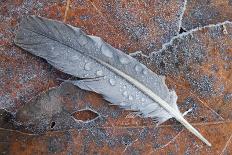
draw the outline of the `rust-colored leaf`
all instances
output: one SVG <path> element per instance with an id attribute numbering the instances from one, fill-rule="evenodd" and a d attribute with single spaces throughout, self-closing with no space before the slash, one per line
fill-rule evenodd
<path id="1" fill-rule="evenodd" d="M 205 26 L 211 24 L 216 24 L 220 22 L 229 21 L 231 21 L 232 19 L 232 1 L 230 0 L 209 0 L 211 1 L 205 0 L 187 0 L 186 10 L 185 11 L 183 16 L 182 25 L 183 29 L 188 30 L 190 30 L 194 28 Z"/>
<path id="2" fill-rule="evenodd" d="M 179 28 L 180 16 L 182 15 L 184 2 L 183 0 L 177 1 L 173 0 L 162 3 L 158 1 L 148 1 L 144 2 L 134 1 L 129 2 L 101 1 L 93 1 L 88 0 L 84 1 L 71 1 L 69 10 L 67 13 L 66 22 L 82 28 L 89 34 L 97 35 L 101 37 L 109 43 L 127 52 L 133 52 L 139 50 L 144 50 L 145 53 L 156 49 L 160 49 L 162 44 L 167 42 L 174 36 L 178 34 Z M 30 98 L 43 91 L 48 90 L 49 87 L 57 86 L 60 82 L 55 78 L 67 78 L 67 75 L 63 75 L 40 59 L 40 60 L 21 50 L 13 46 L 14 31 L 18 23 L 24 15 L 34 14 L 62 21 L 64 17 L 66 8 L 66 1 L 58 0 L 56 3 L 44 0 L 36 1 L 33 1 L 14 0 L 1 2 L 0 12 L 1 16 L 0 32 L 1 36 L 0 43 L 1 61 L 0 65 L 2 69 L 1 73 L 1 78 L 4 83 L 1 87 L 2 91 L 0 93 L 1 98 L 0 103 L 1 106 L 13 111 L 19 106 L 28 102 Z"/>
<path id="3" fill-rule="evenodd" d="M 69 15 L 66 22 L 78 27 L 82 27 L 89 34 L 93 34 L 103 38 L 105 40 L 112 45 L 125 51 L 126 52 L 133 52 L 138 50 L 142 50 L 147 53 L 161 48 L 163 43 L 169 42 L 171 38 L 178 34 L 179 30 L 180 19 L 182 15 L 184 3 L 184 0 L 177 1 L 175 0 L 166 1 L 162 2 L 158 0 L 140 1 L 135 0 L 131 1 L 97 0 L 88 0 L 84 1 L 73 1 L 69 10 Z"/>
<path id="4" fill-rule="evenodd" d="M 150 66 L 157 69 L 154 69 L 161 74 L 165 74 L 171 87 L 175 88 L 180 99 L 180 101 L 188 96 L 196 99 L 200 104 L 209 108 L 221 118 L 232 120 L 232 105 L 231 107 L 232 99 L 232 67 L 232 42 L 231 38 L 232 30 L 232 22 L 227 22 L 227 23 L 210 26 L 202 29 L 187 33 L 181 36 L 176 38 L 159 53 L 152 56 Z"/>
<path id="5" fill-rule="evenodd" d="M 2 146 L 2 151 L 11 154 L 26 154 L 24 152 L 41 154 L 44 153 L 56 153 L 60 154 L 69 152 L 74 154 L 81 153 L 94 154 L 94 152 L 103 153 L 112 153 L 116 152 L 121 153 L 127 153 L 136 152 L 141 154 L 152 153 L 183 153 L 188 152 L 193 153 L 196 151 L 200 153 L 212 153 L 222 150 L 232 131 L 232 125 L 230 121 L 217 121 L 197 123 L 193 123 L 201 132 L 215 144 L 211 150 L 207 147 L 194 136 L 182 129 L 181 125 L 171 122 L 156 127 L 149 121 L 137 118 L 128 118 L 128 113 L 116 107 L 111 106 L 107 103 L 98 95 L 89 92 L 85 92 L 70 84 L 64 83 L 59 87 L 51 90 L 47 93 L 42 94 L 23 107 L 17 112 L 15 120 L 20 126 L 16 130 L 1 129 L 0 134 L 0 138 L 3 142 Z M 99 118 L 91 122 L 79 122 L 72 118 L 72 113 L 78 109 L 83 109 L 87 106 L 95 111 L 99 114 Z M 50 128 L 51 122 L 55 122 L 55 126 Z M 5 127 L 11 129 L 10 127 Z"/>
<path id="6" fill-rule="evenodd" d="M 68 76 L 56 70 L 55 70 L 49 65 L 40 59 L 36 58 L 29 54 L 15 47 L 13 44 L 14 31 L 18 23 L 24 15 L 31 14 L 38 14 L 42 16 L 51 17 L 57 19 L 62 20 L 65 7 L 63 2 L 59 1 L 55 3 L 43 0 L 39 1 L 33 1 L 14 0 L 10 1 L 1 1 L 0 10 L 0 104 L 1 108 L 5 108 L 11 111 L 16 111 L 18 107 L 28 102 L 30 99 L 43 91 L 47 90 L 51 87 L 57 86 L 60 82 L 55 78 L 64 78 Z"/>
<path id="7" fill-rule="evenodd" d="M 232 107 L 231 56 L 232 58 L 231 24 L 220 24 L 184 34 L 175 38 L 169 44 L 150 59 L 136 54 L 137 58 L 158 73 L 166 75 L 168 86 L 177 90 L 179 106 L 182 112 L 192 109 L 185 117 L 213 144 L 212 149 L 206 146 L 183 128 L 178 122 L 171 120 L 157 127 L 150 119 L 135 118 L 125 111 L 115 106 L 111 106 L 99 95 L 81 90 L 67 83 L 60 84 L 58 78 L 65 79 L 71 77 L 54 69 L 44 61 L 29 54 L 15 47 L 12 42 L 14 35 L 14 31 L 23 15 L 35 14 L 63 21 L 66 7 L 66 1 L 47 1 L 43 0 L 35 1 L 12 0 L 12 1 L 1 1 L 0 13 L 0 108 L 6 108 L 0 111 L 0 153 L 9 154 L 119 154 L 231 154 L 232 138 L 232 117 L 231 113 Z M 142 50 L 147 54 L 154 50 L 159 50 L 163 44 L 168 42 L 179 32 L 180 22 L 184 1 L 165 1 L 161 3 L 157 1 L 116 1 L 106 0 L 102 1 L 79 0 L 71 2 L 66 18 L 66 22 L 84 29 L 87 33 L 99 36 L 112 45 L 127 52 Z M 227 13 L 230 8 L 230 1 L 220 1 L 214 0 L 208 5 L 201 5 L 208 2 L 189 1 L 182 22 L 182 28 L 186 30 L 231 19 L 231 14 Z M 78 121 L 73 114 L 87 108 L 100 115 L 91 121 Z M 200 17 L 204 17 L 216 11 L 215 17 L 212 16 L 204 20 Z M 193 11 L 204 14 L 201 16 L 191 16 Z"/>

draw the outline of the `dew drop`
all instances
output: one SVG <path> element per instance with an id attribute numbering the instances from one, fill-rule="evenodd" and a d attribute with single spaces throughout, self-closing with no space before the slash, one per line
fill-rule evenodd
<path id="1" fill-rule="evenodd" d="M 124 97 L 127 97 L 128 95 L 127 91 L 124 91 L 123 94 Z"/>
<path id="2" fill-rule="evenodd" d="M 113 54 L 108 46 L 103 44 L 101 47 L 101 50 L 102 54 L 106 56 L 107 57 L 112 58 L 113 56 Z"/>
<path id="3" fill-rule="evenodd" d="M 85 64 L 84 69 L 87 71 L 91 70 L 91 62 Z"/>
<path id="4" fill-rule="evenodd" d="M 124 57 L 120 57 L 119 60 L 121 64 L 128 64 L 130 61 L 128 58 Z"/>
<path id="5" fill-rule="evenodd" d="M 90 74 L 85 74 L 84 77 L 88 77 L 89 75 Z"/>
<path id="6" fill-rule="evenodd" d="M 135 67 L 135 71 L 138 72 L 140 72 L 142 70 L 141 66 L 137 65 Z"/>
<path id="7" fill-rule="evenodd" d="M 98 70 L 96 73 L 97 76 L 103 76 L 103 71 L 102 70 Z"/>
<path id="8" fill-rule="evenodd" d="M 73 60 L 79 60 L 79 57 L 75 55 L 75 56 L 72 57 Z"/>
<path id="9" fill-rule="evenodd" d="M 121 102 L 120 104 L 121 106 L 125 106 L 127 104 L 125 102 Z"/>
<path id="10" fill-rule="evenodd" d="M 94 36 L 91 36 L 91 38 L 94 42 L 97 47 L 100 48 L 102 44 L 102 39 L 98 37 Z"/>
<path id="11" fill-rule="evenodd" d="M 134 104 L 130 107 L 133 109 L 138 109 L 136 104 Z"/>
<path id="12" fill-rule="evenodd" d="M 145 103 L 143 102 L 140 104 L 143 106 L 145 106 Z"/>
<path id="13" fill-rule="evenodd" d="M 129 95 L 128 99 L 131 100 L 133 100 L 133 96 L 131 95 Z"/>
<path id="14" fill-rule="evenodd" d="M 87 38 L 83 35 L 81 35 L 81 36 L 78 41 L 79 41 L 80 45 L 82 46 L 86 45 L 88 41 L 87 42 Z"/>
<path id="15" fill-rule="evenodd" d="M 143 74 L 145 75 L 149 74 L 148 73 L 147 69 L 143 69 Z"/>
<path id="16" fill-rule="evenodd" d="M 116 82 L 114 79 L 110 79 L 109 81 L 112 86 L 115 86 Z"/>

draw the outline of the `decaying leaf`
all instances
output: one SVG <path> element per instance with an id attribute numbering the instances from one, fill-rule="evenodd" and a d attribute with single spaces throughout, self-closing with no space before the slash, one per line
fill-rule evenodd
<path id="1" fill-rule="evenodd" d="M 67 130 L 72 129 L 77 129 L 90 128 L 96 126 L 101 127 L 105 122 L 107 117 L 112 117 L 113 114 L 118 115 L 121 113 L 121 110 L 113 108 L 106 111 L 104 107 L 107 103 L 101 99 L 101 105 L 92 105 L 91 101 L 86 100 L 86 102 L 89 102 L 89 105 L 83 103 L 83 99 L 87 97 L 87 93 L 75 86 L 70 83 L 64 82 L 59 87 L 48 90 L 50 91 L 45 92 L 34 98 L 28 103 L 20 108 L 15 115 L 14 121 L 16 121 L 19 126 L 21 126 L 18 130 L 23 132 L 32 133 L 43 133 L 49 131 Z M 90 116 L 85 116 L 86 120 L 82 119 L 77 116 L 77 112 L 84 111 L 86 110 L 92 111 L 95 115 Z M 99 100 L 101 98 L 98 96 Z M 91 114 L 90 112 L 86 114 Z"/>
<path id="2" fill-rule="evenodd" d="M 207 106 L 211 107 L 216 112 L 226 119 L 232 119 L 231 106 L 232 99 L 231 95 L 232 91 L 232 80 L 231 82 L 232 74 L 232 41 L 231 37 L 232 33 L 232 22 L 219 23 L 221 24 L 214 25 L 191 31 L 173 39 L 170 43 L 166 45 L 160 53 L 155 54 L 150 58 L 151 65 L 150 63 L 151 68 L 156 68 L 155 70 L 159 73 L 167 76 L 168 78 L 169 84 L 173 85 L 188 86 L 191 88 L 193 94 Z M 177 86 L 179 94 L 184 91 L 179 87 Z M 226 28 L 227 33 L 223 32 Z"/>
<path id="3" fill-rule="evenodd" d="M 4 128 L 0 132 L 0 152 L 7 154 L 98 154 L 107 154 L 149 154 L 220 154 L 224 155 L 231 154 L 232 150 L 231 103 L 231 87 L 227 86 L 226 91 L 216 94 L 212 97 L 207 97 L 210 91 L 218 91 L 217 85 L 230 85 L 231 73 L 231 64 L 225 62 L 226 57 L 220 54 L 214 59 L 215 53 L 220 53 L 218 48 L 210 52 L 205 47 L 209 54 L 201 65 L 194 61 L 187 67 L 181 67 L 182 73 L 174 74 L 169 71 L 165 72 L 153 65 L 151 67 L 156 71 L 167 75 L 166 83 L 172 88 L 176 90 L 178 97 L 178 106 L 182 112 L 189 111 L 185 118 L 190 122 L 214 144 L 211 148 L 206 147 L 195 137 L 185 130 L 182 131 L 180 126 L 175 122 L 162 124 L 158 128 L 154 128 L 151 119 L 132 118 L 128 117 L 128 111 L 122 110 L 116 107 L 108 105 L 100 96 L 93 93 L 88 93 L 82 90 L 78 90 L 58 98 L 68 105 L 81 105 L 72 111 L 84 109 L 88 107 L 107 117 L 103 124 L 99 123 L 98 127 L 105 126 L 100 130 L 94 126 L 89 127 L 93 130 L 80 132 L 76 129 L 62 130 L 57 131 L 56 124 L 51 132 L 38 135 L 36 132 L 32 132 L 36 135 L 23 133 L 22 129 L 13 127 L 11 123 L 5 124 Z M 66 1 L 60 0 L 53 1 L 41 0 L 32 0 L 28 1 L 20 0 L 12 0 L 10 1 L 1 1 L 0 10 L 0 108 L 6 108 L 10 111 L 16 111 L 23 105 L 27 106 L 31 103 L 30 99 L 42 92 L 59 85 L 60 81 L 57 78 L 65 79 L 70 76 L 65 75 L 53 68 L 44 61 L 35 57 L 13 45 L 14 31 L 18 23 L 23 16 L 34 14 L 53 19 L 63 20 L 66 6 Z M 162 45 L 158 43 L 154 45 L 154 39 L 159 42 L 159 38 L 166 38 L 166 43 L 173 35 L 172 31 L 179 32 L 173 27 L 179 19 L 179 14 L 182 8 L 180 1 L 162 1 L 163 5 L 147 5 L 149 1 L 132 1 L 128 6 L 126 1 L 119 1 L 123 5 L 119 5 L 117 15 L 122 15 L 122 17 L 128 13 L 132 18 L 127 18 L 127 26 L 119 29 L 115 26 L 122 26 L 122 18 L 117 19 L 115 15 L 111 16 L 113 10 L 115 5 L 110 0 L 96 1 L 82 0 L 72 1 L 67 18 L 67 22 L 82 28 L 89 34 L 93 34 L 99 36 L 114 46 L 122 50 L 130 52 L 139 50 L 148 51 Z M 186 2 L 197 8 L 191 11 L 199 12 L 197 4 L 208 4 L 203 6 L 213 10 L 209 10 L 201 16 L 207 15 L 215 11 L 218 13 L 211 19 L 200 20 L 191 18 L 190 6 L 186 7 L 184 20 L 189 22 L 183 22 L 182 26 L 186 30 L 190 30 L 192 26 L 199 26 L 207 23 L 212 24 L 232 19 L 228 13 L 230 1 L 205 1 L 199 2 L 193 0 Z M 152 33 L 154 37 L 143 37 L 147 33 L 140 33 L 145 40 L 137 40 L 126 30 L 131 29 L 130 32 L 138 32 L 131 30 L 137 25 L 141 25 L 146 28 Z M 161 30 L 157 23 L 153 29 L 148 26 L 147 20 L 161 16 L 169 26 Z M 208 35 L 204 35 L 210 33 L 206 28 L 198 32 L 194 32 L 196 38 L 202 38 L 203 43 L 198 46 L 204 45 L 207 47 Z M 211 42 L 210 46 L 220 44 L 230 45 L 230 37 L 225 37 L 215 41 L 215 44 Z M 200 78 L 201 74 L 206 77 L 211 75 L 217 77 L 223 77 L 221 81 L 212 81 L 205 78 Z M 194 81 L 187 81 L 184 75 L 184 70 L 189 70 Z M 12 114 L 3 111 L 5 118 L 8 122 L 12 118 Z M 108 9 L 104 11 L 101 6 L 103 3 L 107 6 L 113 6 L 112 11 Z M 150 64 L 150 60 L 137 55 L 139 60 L 145 59 L 143 63 Z M 221 69 L 221 64 L 226 64 L 226 69 Z M 206 66 L 212 66 L 214 73 L 211 72 L 211 67 L 203 68 Z M 141 16 L 135 13 L 146 12 Z M 177 62 L 174 68 L 177 69 L 179 65 Z M 139 17 L 133 22 L 131 20 L 135 17 Z M 200 65 L 200 73 L 196 72 Z M 149 14 L 147 10 L 151 10 L 153 13 Z M 222 26 L 225 35 L 227 31 Z M 191 83 L 196 83 L 194 88 Z M 13 131 L 12 129 L 18 130 L 22 132 Z M 201 95 L 202 89 L 205 95 Z M 177 46 L 187 46 L 185 44 Z M 68 90 L 61 86 L 63 90 Z M 211 85 L 212 83 L 213 87 L 207 87 Z M 164 66 L 163 62 L 160 66 Z M 108 137 L 111 135 L 112 139 Z"/>
<path id="4" fill-rule="evenodd" d="M 122 50 L 126 52 L 133 52 L 141 50 L 148 54 L 148 53 L 161 48 L 163 44 L 169 42 L 171 39 L 173 37 L 179 33 L 180 25 L 182 17 L 184 10 L 185 0 L 175 0 L 163 1 L 157 0 L 139 1 L 135 0 L 129 1 L 101 0 L 86 0 L 84 1 L 73 1 L 71 6 L 69 10 L 69 15 L 67 19 L 67 22 L 77 27 L 80 27 L 84 30 L 89 34 L 93 34 L 102 38 L 115 47 Z"/>
<path id="5" fill-rule="evenodd" d="M 35 55 L 45 59 L 55 67 L 64 72 L 83 79 L 70 82 L 85 90 L 92 91 L 103 95 L 106 100 L 125 109 L 134 111 L 143 117 L 150 117 L 154 119 L 159 123 L 162 123 L 170 118 L 174 117 L 187 128 L 187 129 L 198 137 L 209 146 L 212 146 L 204 137 L 185 120 L 179 110 L 176 103 L 177 99 L 175 92 L 168 89 L 164 82 L 164 77 L 161 77 L 152 72 L 145 66 L 140 63 L 133 58 L 114 48 L 108 44 L 101 40 L 101 38 L 94 36 L 88 36 L 78 28 L 59 22 L 35 16 L 30 16 L 23 19 L 19 27 L 15 40 L 15 44 Z"/>
<path id="6" fill-rule="evenodd" d="M 230 0 L 209 0 L 211 1 L 204 0 L 206 1 L 198 0 L 187 0 L 186 10 L 184 12 L 183 18 L 181 26 L 184 30 L 190 30 L 199 27 L 205 26 L 211 24 L 215 24 L 226 21 L 231 21 L 232 19 L 232 1 Z"/>
<path id="7" fill-rule="evenodd" d="M 168 42 L 179 30 L 178 26 L 180 21 L 180 17 L 183 12 L 184 0 L 177 1 L 175 0 L 165 1 L 163 4 L 158 1 L 146 1 L 142 2 L 138 1 L 131 2 L 128 6 L 126 2 L 103 0 L 99 2 L 95 1 L 85 0 L 71 1 L 70 8 L 67 17 L 67 23 L 80 27 L 85 30 L 88 34 L 93 34 L 99 36 L 115 47 L 125 51 L 132 52 L 139 50 L 150 51 L 154 49 L 159 49 L 163 43 Z M 56 77 L 67 79 L 69 77 L 59 72 L 40 59 L 37 59 L 31 55 L 17 48 L 13 44 L 13 39 L 15 34 L 14 30 L 21 19 L 26 15 L 39 15 L 45 17 L 62 21 L 65 13 L 66 1 L 62 0 L 51 1 L 43 0 L 33 0 L 29 1 L 17 0 L 12 0 L 10 1 L 1 1 L 0 14 L 0 69 L 0 84 L 0 106 L 14 112 L 22 105 L 26 103 L 34 96 L 40 93 L 60 84 L 60 81 L 56 81 Z M 120 28 L 116 27 L 120 19 L 120 24 L 125 20 L 128 24 Z M 128 37 L 131 36 L 138 36 L 147 39 L 132 39 L 137 37 Z M 108 7 L 114 7 L 118 8 L 113 17 L 111 12 L 117 9 Z M 154 36 L 145 37 L 151 33 Z M 144 34 L 144 30 L 150 30 L 145 33 Z M 104 6 L 99 6 L 104 2 Z M 136 10 L 132 8 L 136 6 Z"/>
<path id="8" fill-rule="evenodd" d="M 163 49 L 156 53 L 151 54 L 149 58 L 145 57 L 140 54 L 134 55 L 155 71 L 159 73 L 167 76 L 167 82 L 169 86 L 175 88 L 176 91 L 179 97 L 179 102 L 184 103 L 178 107 L 193 107 L 193 112 L 191 117 L 187 117 L 193 122 L 211 122 L 217 121 L 216 124 L 222 128 L 223 132 L 229 132 L 229 134 L 225 135 L 223 139 L 223 145 L 219 144 L 218 138 L 215 138 L 213 145 L 215 145 L 216 154 L 223 154 L 227 152 L 231 152 L 230 144 L 231 146 L 231 127 L 228 127 L 229 131 L 224 128 L 222 124 L 229 125 L 232 119 L 231 107 L 232 100 L 231 96 L 232 90 L 232 83 L 231 79 L 232 75 L 232 38 L 232 22 L 224 22 L 216 25 L 212 25 L 190 31 L 182 34 L 172 39 L 172 41 L 164 46 Z M 175 150 L 174 148 L 176 143 L 184 144 L 181 139 L 173 142 L 173 144 L 168 146 L 171 150 Z M 189 149 L 189 152 L 194 154 L 198 147 Z M 206 109 L 215 115 L 211 117 L 208 116 Z M 168 151 L 164 149 L 160 152 L 166 153 Z M 204 107 L 203 110 L 199 105 L 194 103 L 198 103 Z M 207 132 L 211 129 L 203 129 Z M 177 153 L 181 153 L 180 149 Z M 221 124 L 217 122 L 224 122 Z M 215 135 L 217 134 L 215 130 Z"/>
<path id="9" fill-rule="evenodd" d="M 52 87 L 58 86 L 61 82 L 57 80 L 58 77 L 64 79 L 70 77 L 56 70 L 46 63 L 33 57 L 33 56 L 17 48 L 13 44 L 13 39 L 15 35 L 14 31 L 18 23 L 24 15 L 31 14 L 37 14 L 43 16 L 50 17 L 61 20 L 63 18 L 63 14 L 62 10 L 65 10 L 65 2 L 57 0 L 55 4 L 54 1 L 40 0 L 32 0 L 28 1 L 16 0 L 12 0 L 10 1 L 1 1 L 0 8 L 0 107 L 6 109 L 11 112 L 16 112 L 18 108 L 29 101 L 33 97 L 42 92 L 47 90 Z"/>
<path id="10" fill-rule="evenodd" d="M 218 120 L 213 120 L 213 122 L 193 123 L 196 127 L 209 137 L 213 136 L 212 141 L 214 145 L 210 149 L 206 147 L 191 134 L 182 130 L 182 126 L 175 123 L 163 124 L 157 127 L 153 126 L 149 120 L 146 124 L 147 119 L 142 119 L 138 117 L 134 118 L 130 118 L 126 117 L 127 113 L 116 106 L 111 106 L 99 95 L 89 92 L 84 91 L 69 83 L 63 83 L 60 87 L 54 88 L 34 98 L 17 112 L 15 118 L 11 117 L 7 118 L 12 122 L 16 121 L 19 125 L 16 129 L 9 126 L 0 129 L 0 134 L 1 144 L 0 150 L 9 154 L 50 154 L 64 154 L 68 152 L 74 154 L 94 154 L 94 152 L 103 153 L 109 153 L 113 154 L 116 152 L 128 154 L 135 153 L 142 154 L 155 153 L 159 154 L 164 153 L 182 154 L 187 153 L 192 154 L 196 153 L 203 154 L 211 154 L 216 152 L 220 153 L 223 149 L 232 131 L 232 126 L 231 122 L 226 122 Z M 73 121 L 72 113 L 82 109 L 91 109 L 97 112 L 100 117 L 90 122 Z M 198 112 L 198 109 L 203 108 L 203 112 L 208 111 L 196 103 L 198 108 L 193 112 Z M 209 113 L 205 116 L 212 119 L 217 116 Z M 52 129 L 52 122 L 56 122 Z M 56 112 L 53 109 L 61 109 Z M 190 102 L 186 102 L 188 105 Z M 46 117 L 41 117 L 43 115 Z"/>

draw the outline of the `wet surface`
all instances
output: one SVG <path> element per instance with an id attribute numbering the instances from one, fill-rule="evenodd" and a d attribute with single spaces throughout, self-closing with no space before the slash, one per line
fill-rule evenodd
<path id="1" fill-rule="evenodd" d="M 220 113 L 221 116 L 226 119 L 232 119 L 231 114 L 231 106 L 225 103 L 225 98 L 230 100 L 229 98 L 232 86 L 231 80 L 231 69 L 224 66 L 232 66 L 231 61 L 232 56 L 231 27 L 232 29 L 231 23 L 227 23 L 202 29 L 182 36 L 178 38 L 174 39 L 172 43 L 164 48 L 161 52 L 152 56 L 150 66 L 157 69 L 155 70 L 160 73 L 167 76 L 169 80 L 174 81 L 177 79 L 182 79 L 182 83 L 178 82 L 178 85 L 189 86 L 189 89 L 191 89 L 191 93 L 207 104 L 207 105 L 215 111 Z M 223 30 L 226 27 L 228 34 L 225 34 Z M 178 86 L 177 87 L 177 94 L 178 92 Z"/>
<path id="2" fill-rule="evenodd" d="M 232 14 L 231 12 L 232 8 L 232 4 L 231 0 L 222 0 L 224 1 L 218 0 L 208 0 L 204 1 L 198 0 L 188 0 L 187 3 L 186 9 L 183 17 L 182 24 L 183 25 L 181 25 L 184 29 L 189 30 L 199 27 L 205 26 L 211 24 L 216 24 L 220 22 L 229 21 L 231 21 L 232 19 Z"/>
<path id="3" fill-rule="evenodd" d="M 71 77 L 55 69 L 45 61 L 18 48 L 12 43 L 17 25 L 24 15 L 35 14 L 63 21 L 66 1 L 49 1 L 40 0 L 36 2 L 32 1 L 14 0 L 16 1 L 1 1 L 0 12 L 0 125 L 0 152 L 4 154 L 120 154 L 218 154 L 230 154 L 231 150 L 232 117 L 231 112 L 232 94 L 231 71 L 231 43 L 231 24 L 221 24 L 183 35 L 175 39 L 162 50 L 150 58 L 145 58 L 139 54 L 135 57 L 157 73 L 166 75 L 166 83 L 177 92 L 179 109 L 183 112 L 192 109 L 185 117 L 189 121 L 213 144 L 212 148 L 207 147 L 194 136 L 188 132 L 176 121 L 172 119 L 157 127 L 155 123 L 149 118 L 144 119 L 137 117 L 131 117 L 130 112 L 111 105 L 99 95 L 82 90 L 68 83 L 61 84 L 59 79 L 67 79 Z M 99 36 L 114 46 L 128 52 L 140 50 L 147 54 L 160 49 L 163 43 L 169 42 L 171 38 L 179 33 L 178 21 L 182 10 L 183 1 L 166 1 L 161 4 L 157 1 L 135 2 L 122 2 L 77 0 L 72 2 L 67 17 L 67 23 L 80 27 L 88 33 Z M 199 4 L 195 1 L 188 2 L 182 23 L 182 27 L 184 31 L 201 26 L 218 23 L 231 18 L 228 13 L 230 1 L 215 1 L 200 2 L 208 4 Z M 199 8 L 194 10 L 190 8 Z"/>

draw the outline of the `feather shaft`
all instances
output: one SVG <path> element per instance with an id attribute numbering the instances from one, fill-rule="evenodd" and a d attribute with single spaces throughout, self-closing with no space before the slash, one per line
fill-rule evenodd
<path id="1" fill-rule="evenodd" d="M 165 109 L 174 116 L 175 120 L 176 119 L 183 125 L 192 133 L 196 136 L 206 144 L 209 146 L 211 146 L 211 143 L 198 132 L 188 121 L 184 119 L 182 115 L 174 109 L 167 103 L 162 99 L 154 93 L 150 89 L 146 87 L 138 81 L 131 77 L 114 67 L 100 60 L 93 58 L 94 59 L 103 65 L 109 68 L 115 72 L 115 73 L 124 78 L 135 86 L 147 95 L 158 103 Z"/>

